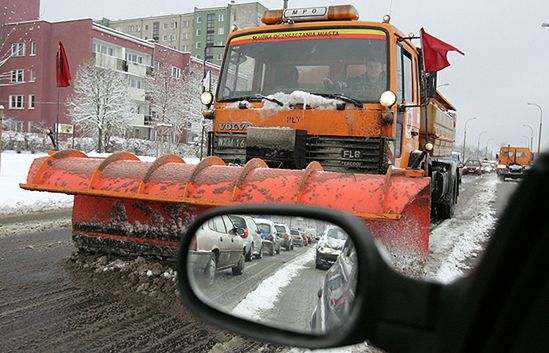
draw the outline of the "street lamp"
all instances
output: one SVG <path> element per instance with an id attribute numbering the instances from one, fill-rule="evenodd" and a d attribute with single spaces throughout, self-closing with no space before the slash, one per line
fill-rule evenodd
<path id="1" fill-rule="evenodd" d="M 477 158 L 480 159 L 480 140 L 482 135 L 488 132 L 489 131 L 485 130 L 481 132 L 478 137 L 477 150 Z"/>
<path id="2" fill-rule="evenodd" d="M 466 139 L 467 123 L 470 121 L 478 119 L 475 117 L 473 118 L 468 119 L 465 123 L 464 135 L 463 150 L 462 157 L 464 161 L 466 160 L 465 156 L 466 144 Z"/>
<path id="3" fill-rule="evenodd" d="M 532 152 L 533 148 L 533 128 L 532 126 L 527 124 L 523 124 L 522 126 L 524 127 L 528 127 L 529 128 L 531 132 L 530 141 L 530 149 Z"/>
<path id="4" fill-rule="evenodd" d="M 540 111 L 540 120 L 539 129 L 538 148 L 537 152 L 539 156 L 541 145 L 541 140 L 542 128 L 542 124 L 543 112 L 541 106 L 535 103 L 527 103 L 528 105 L 532 105 L 538 107 Z"/>
<path id="5" fill-rule="evenodd" d="M 527 143 L 528 146 L 528 141 L 531 139 L 527 136 L 523 135 L 522 138 L 525 139 L 526 139 Z"/>

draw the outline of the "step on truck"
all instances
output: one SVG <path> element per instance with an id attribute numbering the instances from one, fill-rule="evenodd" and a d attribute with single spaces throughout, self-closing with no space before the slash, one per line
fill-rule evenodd
<path id="1" fill-rule="evenodd" d="M 195 166 L 174 155 L 168 155 L 147 163 L 127 152 L 116 153 L 105 159 L 89 157 L 79 151 L 63 151 L 35 160 L 22 187 L 26 189 L 74 194 L 73 237 L 76 247 L 88 251 L 132 255 L 175 256 L 178 241 L 193 218 L 208 208 L 243 203 L 290 203 L 332 208 L 348 212 L 366 221 L 373 233 L 396 256 L 423 260 L 427 258 L 431 214 L 450 218 L 457 201 L 457 165 L 451 157 L 455 124 L 455 109 L 436 89 L 436 74 L 424 75 L 420 50 L 413 43 L 414 38 L 403 34 L 385 18 L 383 22 L 359 21 L 356 9 L 349 5 L 303 9 L 266 11 L 262 20 L 265 25 L 232 32 L 228 37 L 217 90 L 210 90 L 206 74 L 202 103 L 206 105 L 204 117 L 212 120 L 213 128 L 209 134 L 208 155 Z"/>

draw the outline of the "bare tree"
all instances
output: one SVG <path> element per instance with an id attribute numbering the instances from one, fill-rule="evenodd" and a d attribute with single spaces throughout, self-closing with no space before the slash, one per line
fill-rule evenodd
<path id="1" fill-rule="evenodd" d="M 184 76 L 178 77 L 169 70 L 164 70 L 157 73 L 149 79 L 148 90 L 148 94 L 151 104 L 151 110 L 154 112 L 153 117 L 153 122 L 160 126 L 171 126 L 173 129 L 173 139 L 178 143 L 182 141 L 185 132 L 190 129 L 196 131 L 201 129 L 202 119 L 202 105 L 200 101 L 200 95 L 202 92 L 202 81 L 200 72 L 191 70 Z M 166 146 L 166 141 L 159 141 L 159 149 L 165 150 L 170 148 Z"/>
<path id="2" fill-rule="evenodd" d="M 74 81 L 74 92 L 67 102 L 73 124 L 85 135 L 97 139 L 97 152 L 104 152 L 111 136 L 123 134 L 131 122 L 136 116 L 128 92 L 128 84 L 125 74 L 95 66 L 93 59 L 80 65 Z"/>

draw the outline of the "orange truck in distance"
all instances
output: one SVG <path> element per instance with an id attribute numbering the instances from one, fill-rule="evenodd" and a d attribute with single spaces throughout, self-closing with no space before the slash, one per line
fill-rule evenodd
<path id="1" fill-rule="evenodd" d="M 509 146 L 505 147 L 501 147 L 498 156 L 498 165 L 497 172 L 498 176 L 502 181 L 508 178 L 515 179 L 519 179 L 523 178 L 531 166 L 532 160 L 532 153 L 528 147 L 516 147 Z"/>

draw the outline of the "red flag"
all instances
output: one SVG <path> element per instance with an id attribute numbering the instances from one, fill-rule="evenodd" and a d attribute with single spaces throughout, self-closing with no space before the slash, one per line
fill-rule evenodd
<path id="1" fill-rule="evenodd" d="M 56 56 L 56 67 L 57 87 L 66 87 L 70 86 L 71 75 L 68 60 L 63 46 L 61 42 L 59 42 L 58 50 Z"/>
<path id="2" fill-rule="evenodd" d="M 450 65 L 447 59 L 447 51 L 456 51 L 463 55 L 465 54 L 458 49 L 427 33 L 426 33 L 422 27 L 420 31 L 421 37 L 425 72 L 436 72 L 445 68 Z"/>

